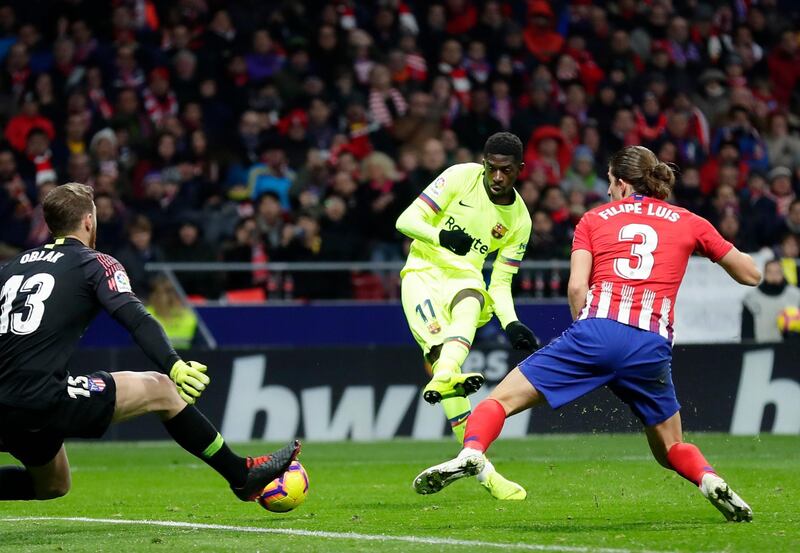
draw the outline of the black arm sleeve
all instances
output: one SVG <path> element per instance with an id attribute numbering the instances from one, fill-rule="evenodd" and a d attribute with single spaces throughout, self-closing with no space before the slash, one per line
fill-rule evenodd
<path id="1" fill-rule="evenodd" d="M 180 359 L 165 333 L 162 326 L 151 316 L 140 302 L 136 301 L 125 304 L 113 313 L 113 317 L 129 331 L 135 341 L 144 352 L 163 372 L 168 374 L 174 363 Z"/>
<path id="2" fill-rule="evenodd" d="M 742 341 L 748 340 L 752 340 L 755 338 L 754 327 L 754 319 L 753 314 L 750 309 L 743 305 L 742 314 L 741 333 L 741 337 Z"/>

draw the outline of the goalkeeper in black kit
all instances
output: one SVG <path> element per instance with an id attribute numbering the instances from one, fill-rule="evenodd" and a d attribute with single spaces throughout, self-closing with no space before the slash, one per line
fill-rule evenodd
<path id="1" fill-rule="evenodd" d="M 206 463 L 226 479 L 235 495 L 243 501 L 255 500 L 267 484 L 284 472 L 299 453 L 300 443 L 296 441 L 271 454 L 253 458 L 237 456 L 225 443 L 219 432 L 193 404 L 209 383 L 204 364 L 183 361 L 174 350 L 161 327 L 132 292 L 126 271 L 115 259 L 94 250 L 97 224 L 92 188 L 72 182 L 53 189 L 43 202 L 45 220 L 55 242 L 24 252 L 0 268 L 0 446 L 24 465 L 0 467 L 0 500 L 50 499 L 65 495 L 70 489 L 70 469 L 63 441 L 67 438 L 100 438 L 111 424 L 154 412 L 177 444 Z M 84 376 L 70 376 L 66 367 L 73 349 L 101 307 L 129 331 L 138 345 L 163 372 L 98 372 Z"/>

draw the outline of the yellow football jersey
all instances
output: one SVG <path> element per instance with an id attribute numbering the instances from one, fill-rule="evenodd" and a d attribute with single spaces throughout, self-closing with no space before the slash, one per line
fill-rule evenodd
<path id="1" fill-rule="evenodd" d="M 443 247 L 416 240 L 412 242 L 410 252 L 402 274 L 408 271 L 425 269 L 431 266 L 451 272 L 470 274 L 482 280 L 482 269 L 488 255 L 499 250 L 493 269 L 516 273 L 527 247 L 531 230 L 531 220 L 526 206 L 515 190 L 515 201 L 509 205 L 499 205 L 492 202 L 484 186 L 484 166 L 476 163 L 465 163 L 452 166 L 446 170 L 427 186 L 415 201 L 431 213 L 426 221 L 438 229 L 454 230 L 460 228 L 473 238 L 471 250 L 466 256 L 459 256 Z"/>

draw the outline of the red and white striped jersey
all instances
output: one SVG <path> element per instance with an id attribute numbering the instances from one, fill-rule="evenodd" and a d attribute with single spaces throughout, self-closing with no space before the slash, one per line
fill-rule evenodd
<path id="1" fill-rule="evenodd" d="M 716 262 L 729 252 L 733 245 L 723 238 L 707 220 L 687 210 L 659 200 L 639 195 L 632 196 L 600 206 L 587 212 L 576 227 L 572 250 L 586 250 L 593 254 L 592 271 L 585 305 L 578 318 L 610 318 L 625 324 L 658 333 L 672 342 L 676 296 L 687 266 L 689 257 L 696 252 Z"/>

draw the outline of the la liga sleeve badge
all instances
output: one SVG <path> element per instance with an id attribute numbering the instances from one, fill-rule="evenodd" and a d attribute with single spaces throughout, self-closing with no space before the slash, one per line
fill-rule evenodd
<path id="1" fill-rule="evenodd" d="M 125 271 L 121 270 L 117 270 L 114 274 L 114 279 L 116 286 L 118 292 L 125 293 L 131 293 L 132 289 L 129 278 Z"/>

